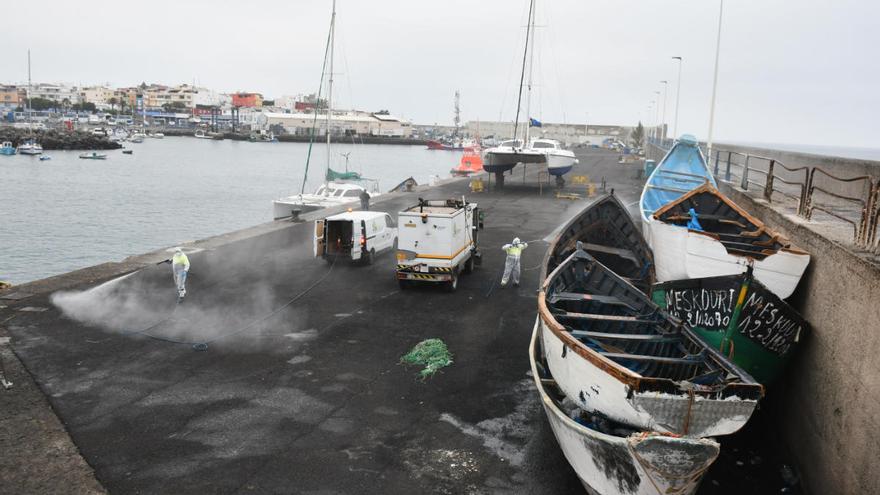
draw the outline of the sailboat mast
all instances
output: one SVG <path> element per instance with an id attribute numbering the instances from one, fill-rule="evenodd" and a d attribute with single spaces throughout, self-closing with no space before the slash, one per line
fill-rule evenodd
<path id="1" fill-rule="evenodd" d="M 333 71 L 335 35 L 336 0 L 333 0 L 330 31 L 329 73 L 328 86 L 328 90 L 326 124 L 327 161 L 327 170 L 330 171 L 331 159 L 331 125 L 332 103 Z M 316 107 L 320 102 L 318 100 Z"/>
<path id="2" fill-rule="evenodd" d="M 528 147 L 529 143 L 531 122 L 530 103 L 533 80 L 534 41 L 535 31 L 535 11 L 536 9 L 535 0 L 531 0 L 533 5 L 531 9 L 531 16 L 529 20 L 528 29 L 531 31 L 528 37 L 529 39 L 530 47 L 528 47 L 529 53 L 529 73 L 527 85 L 526 108 L 526 121 L 523 147 Z"/>
<path id="3" fill-rule="evenodd" d="M 32 82 L 31 79 L 31 53 L 29 48 L 28 51 L 28 86 L 26 94 L 26 110 L 28 125 L 29 133 L 33 133 L 33 129 L 31 123 L 32 117 L 31 113 L 30 100 L 30 94 Z"/>

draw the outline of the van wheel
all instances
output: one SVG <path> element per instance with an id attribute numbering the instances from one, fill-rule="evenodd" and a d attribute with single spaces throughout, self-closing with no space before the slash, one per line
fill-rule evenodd
<path id="1" fill-rule="evenodd" d="M 465 263 L 463 272 L 468 274 L 473 272 L 474 270 L 474 257 L 472 254 Z"/>
<path id="2" fill-rule="evenodd" d="M 446 291 L 449 292 L 455 292 L 457 288 L 458 280 L 458 275 L 457 273 L 453 273 L 452 278 L 450 281 L 446 282 L 445 287 Z"/>
<path id="3" fill-rule="evenodd" d="M 371 250 L 364 254 L 364 263 L 367 265 L 372 265 L 374 261 L 375 255 L 375 249 L 369 249 Z"/>

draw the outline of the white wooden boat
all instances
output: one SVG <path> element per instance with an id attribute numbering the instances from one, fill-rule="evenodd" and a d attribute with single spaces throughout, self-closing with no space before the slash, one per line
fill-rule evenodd
<path id="1" fill-rule="evenodd" d="M 648 179 L 640 199 L 643 232 L 654 253 L 657 282 L 740 274 L 745 272 L 749 264 L 754 264 L 754 276 L 778 297 L 785 299 L 793 293 L 809 262 L 809 254 L 793 246 L 780 234 L 770 229 L 717 190 L 716 184 L 694 136 L 684 135 L 670 150 Z M 691 208 L 696 215 L 699 228 L 688 228 L 691 218 Z"/>
<path id="2" fill-rule="evenodd" d="M 295 210 L 301 213 L 358 202 L 363 191 L 367 191 L 372 199 L 381 195 L 375 182 L 362 179 L 359 183 L 353 182 L 331 181 L 321 185 L 315 193 L 295 195 L 273 201 L 273 219 L 277 220 L 283 218 L 290 217 Z M 373 187 L 368 188 L 371 182 Z"/>
<path id="3" fill-rule="evenodd" d="M 589 493 L 605 495 L 688 495 L 696 491 L 705 473 L 719 455 L 720 445 L 714 440 L 670 436 L 657 433 L 636 431 L 620 428 L 607 433 L 589 422 L 589 414 L 571 406 L 548 371 L 539 347 L 539 320 L 536 320 L 529 349 L 531 372 L 550 426 L 567 460 Z"/>
<path id="4" fill-rule="evenodd" d="M 754 277 L 778 297 L 785 299 L 793 293 L 810 261 L 810 254 L 792 245 L 790 241 L 744 210 L 710 184 L 704 184 L 655 211 L 645 226 L 649 229 L 657 267 L 657 282 L 741 274 L 745 272 L 750 264 L 754 266 Z M 692 219 L 696 214 L 696 224 Z"/>
<path id="5" fill-rule="evenodd" d="M 542 343 L 550 370 L 561 390 L 580 408 L 600 413 L 615 421 L 641 429 L 694 437 L 718 436 L 736 432 L 747 422 L 763 393 L 763 387 L 750 376 L 704 342 L 688 327 L 670 316 L 635 287 L 603 265 L 584 250 L 578 249 L 550 272 L 539 291 L 538 302 Z M 548 261 L 563 239 L 559 239 L 549 247 Z"/>

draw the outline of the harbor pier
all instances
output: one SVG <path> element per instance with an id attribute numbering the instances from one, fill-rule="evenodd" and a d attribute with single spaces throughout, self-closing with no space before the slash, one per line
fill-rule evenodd
<path id="1" fill-rule="evenodd" d="M 388 194 L 370 206 L 394 214 L 424 198 L 468 197 L 485 212 L 485 229 L 479 233 L 483 265 L 460 279 L 458 290 L 450 294 L 430 286 L 401 291 L 394 277 L 395 259 L 386 253 L 369 266 L 325 263 L 312 255 L 313 220 L 335 211 L 307 214 L 303 223 L 276 221 L 186 245 L 192 265 L 186 301 L 178 307 L 165 249 L 0 291 L 0 351 L 13 387 L 0 393 L 13 412 L 0 431 L 4 457 L 3 484 L 25 494 L 67 485 L 82 493 L 313 493 L 582 493 L 583 488 L 560 451 L 536 396 L 526 353 L 535 317 L 537 278 L 548 237 L 606 188 L 634 212 L 644 180 L 640 163 L 618 163 L 618 153 L 582 148 L 571 180 L 560 195 L 538 167 L 508 175 L 503 191 L 470 192 L 470 179 L 452 180 L 410 193 Z M 872 262 L 819 235 L 744 192 L 724 186 L 736 201 L 816 255 L 795 301 L 814 328 L 783 381 L 768 391 L 763 410 L 740 433 L 719 439 L 723 454 L 701 483 L 700 494 L 778 493 L 785 486 L 792 493 L 869 493 L 878 485 L 868 466 L 876 456 L 876 357 L 877 288 L 880 278 Z M 416 344 L 427 338 L 442 338 L 452 354 L 452 364 L 424 381 L 399 359 Z M 530 244 L 523 254 L 521 287 L 498 287 L 505 255 L 500 247 L 517 236 Z M 787 486 L 779 472 L 799 472 L 802 482 Z"/>

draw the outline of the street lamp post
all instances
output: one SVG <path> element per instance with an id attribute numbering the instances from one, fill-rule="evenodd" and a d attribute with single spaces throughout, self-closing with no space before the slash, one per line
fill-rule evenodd
<path id="1" fill-rule="evenodd" d="M 667 97 L 668 81 L 663 80 L 659 82 L 664 85 L 663 96 L 662 116 L 661 121 L 661 139 L 665 140 L 667 134 L 666 131 L 666 109 Z"/>
<path id="2" fill-rule="evenodd" d="M 710 107 L 710 111 L 707 141 L 707 157 L 711 163 L 713 136 L 714 115 L 717 87 L 719 63 L 720 48 L 723 13 L 723 0 L 720 1 L 718 28 L 716 44 L 716 53 L 714 69 L 713 86 Z"/>
<path id="3" fill-rule="evenodd" d="M 655 127 L 655 139 L 660 141 L 661 136 L 659 124 L 660 118 L 660 99 L 661 91 L 653 91 L 656 96 L 656 102 L 654 123 Z"/>
<path id="4" fill-rule="evenodd" d="M 675 111 L 673 131 L 673 139 L 676 139 L 678 135 L 677 132 L 677 127 L 679 111 L 680 90 L 681 86 L 682 57 L 678 56 L 675 56 L 671 58 L 678 61 L 678 74 L 677 85 L 676 98 Z"/>

